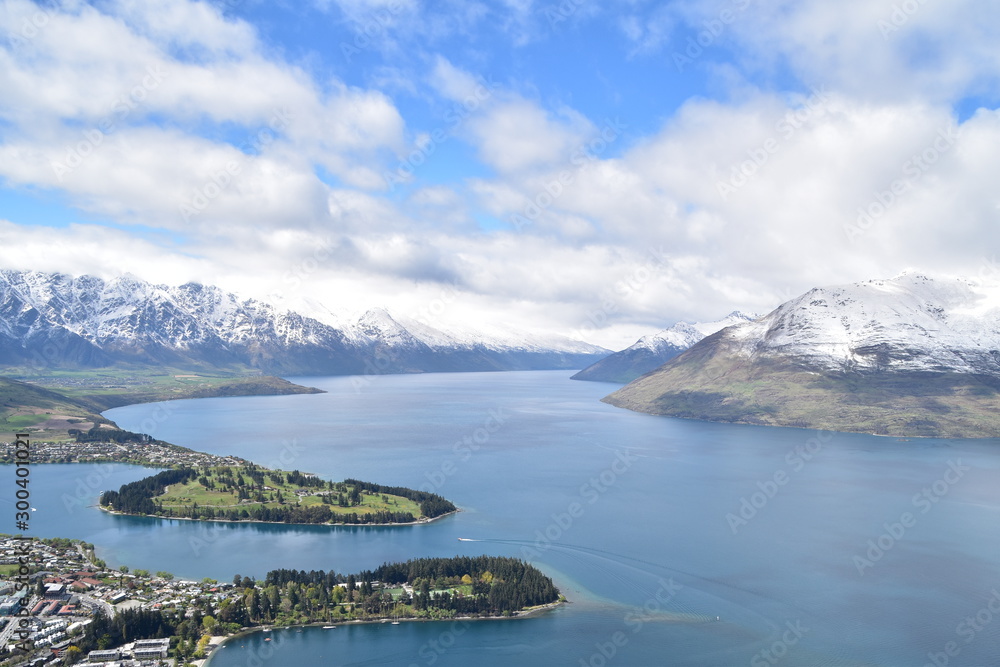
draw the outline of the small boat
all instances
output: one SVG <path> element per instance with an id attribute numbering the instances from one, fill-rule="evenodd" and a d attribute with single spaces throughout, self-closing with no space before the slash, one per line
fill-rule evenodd
<path id="1" fill-rule="evenodd" d="M 459 536 L 458 541 L 465 541 L 469 542 L 476 541 L 470 538 L 464 538 L 460 537 Z"/>
<path id="2" fill-rule="evenodd" d="M 271 640 L 271 638 L 265 638 L 264 641 L 266 642 L 270 642 Z"/>
<path id="3" fill-rule="evenodd" d="M 330 625 L 326 626 L 323 626 L 323 629 L 335 629 L 338 627 L 335 625 Z"/>
<path id="4" fill-rule="evenodd" d="M 395 620 L 390 624 L 394 625 L 398 625 L 401 623 L 397 620 Z"/>

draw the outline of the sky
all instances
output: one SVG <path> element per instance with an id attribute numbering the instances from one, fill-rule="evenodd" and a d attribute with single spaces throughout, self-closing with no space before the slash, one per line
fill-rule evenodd
<path id="1" fill-rule="evenodd" d="M 763 313 L 815 286 L 891 277 L 905 270 L 975 277 L 1000 275 L 995 254 L 1000 238 L 1000 4 L 989 0 L 633 0 L 489 1 L 421 0 L 110 0 L 101 2 L 0 0 L 0 267 L 112 277 L 124 273 L 169 286 L 195 280 L 326 318 L 352 316 L 374 306 L 433 324 L 495 324 L 559 333 L 614 349 L 676 322 L 717 320 L 734 309 Z"/>

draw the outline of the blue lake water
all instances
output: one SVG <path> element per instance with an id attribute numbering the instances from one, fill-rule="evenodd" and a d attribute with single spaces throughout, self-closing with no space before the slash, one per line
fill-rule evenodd
<path id="1" fill-rule="evenodd" d="M 751 665 L 1000 665 L 1000 441 L 898 440 L 860 435 L 713 424 L 645 416 L 599 403 L 614 385 L 571 381 L 567 371 L 296 379 L 327 390 L 327 394 L 194 400 L 123 407 L 106 413 L 121 426 L 202 451 L 242 456 L 264 465 L 433 490 L 458 503 L 462 513 L 425 526 L 356 528 L 215 524 L 108 516 L 90 507 L 99 492 L 146 474 L 130 466 L 54 465 L 34 468 L 35 534 L 75 537 L 95 543 L 105 560 L 190 578 L 262 575 L 278 567 L 352 572 L 411 557 L 490 553 L 525 557 L 552 576 L 572 603 L 535 619 L 462 624 L 410 623 L 276 632 L 271 642 L 256 634 L 231 643 L 212 659 L 211 667 L 246 665 Z"/>

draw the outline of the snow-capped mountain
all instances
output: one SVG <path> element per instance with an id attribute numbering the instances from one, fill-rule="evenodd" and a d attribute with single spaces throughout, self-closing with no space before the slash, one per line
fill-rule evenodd
<path id="1" fill-rule="evenodd" d="M 680 322 L 655 334 L 644 336 L 631 346 L 599 361 L 574 375 L 572 379 L 595 381 L 603 381 L 625 384 L 655 369 L 709 335 L 732 325 L 752 320 L 757 316 L 734 311 L 721 320 L 704 323 L 690 323 Z"/>
<path id="2" fill-rule="evenodd" d="M 957 278 L 934 278 L 906 272 L 897 278 L 815 289 L 785 303 L 761 318 L 732 326 L 707 337 L 682 354 L 606 398 L 608 403 L 641 411 L 692 418 L 903 435 L 929 435 L 947 437 L 996 437 L 1000 430 L 1000 288 L 984 282 Z"/>
<path id="3" fill-rule="evenodd" d="M 95 367 L 124 363 L 190 365 L 224 367 L 243 366 L 280 374 L 357 374 L 440 371 L 578 368 L 607 353 L 603 348 L 574 342 L 575 346 L 515 345 L 481 336 L 465 339 L 437 331 L 423 324 L 415 334 L 383 309 L 371 309 L 354 322 L 338 327 L 252 299 L 244 299 L 215 287 L 191 283 L 176 287 L 150 284 L 128 274 L 108 281 L 89 276 L 74 278 L 64 274 L 0 270 L 0 365 Z"/>
<path id="4" fill-rule="evenodd" d="M 932 278 L 923 275 L 907 273 L 890 280 L 874 280 L 850 285 L 814 289 L 784 304 L 766 316 L 727 331 L 725 338 L 736 354 L 755 359 L 776 358 L 792 360 L 806 367 L 824 371 L 922 371 L 967 373 L 1000 376 L 1000 290 L 968 280 Z"/>

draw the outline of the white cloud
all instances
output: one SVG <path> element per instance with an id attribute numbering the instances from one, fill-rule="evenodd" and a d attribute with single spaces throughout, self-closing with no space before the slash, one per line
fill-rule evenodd
<path id="1" fill-rule="evenodd" d="M 563 109 L 557 114 L 550 113 L 535 103 L 522 99 L 512 99 L 497 104 L 469 120 L 467 125 L 479 152 L 482 161 L 501 172 L 512 172 L 528 170 L 558 162 L 568 162 L 574 150 L 579 148 L 594 131 L 593 125 L 584 117 L 572 110 Z"/>
<path id="2" fill-rule="evenodd" d="M 952 104 L 975 90 L 996 91 L 995 8 L 964 1 L 945 8 L 927 3 L 885 37 L 878 24 L 893 3 L 754 2 L 728 27 L 725 40 L 741 48 L 737 60 L 714 68 L 728 95 L 691 99 L 653 131 L 623 124 L 612 131 L 561 101 L 526 95 L 530 81 L 495 88 L 455 125 L 444 156 L 470 150 L 491 174 L 439 180 L 431 167 L 417 173 L 412 190 L 386 192 L 383 174 L 413 149 L 430 145 L 429 121 L 414 130 L 385 89 L 352 87 L 277 58 L 248 23 L 226 18 L 206 4 L 176 0 L 161 7 L 124 1 L 49 12 L 45 25 L 30 39 L 0 48 L 0 175 L 9 189 L 54 191 L 82 210 L 135 232 L 83 223 L 59 229 L 0 222 L 0 265 L 102 275 L 125 270 L 161 283 L 199 280 L 258 297 L 319 298 L 332 309 L 382 306 L 409 315 L 445 288 L 456 291 L 444 319 L 494 321 L 577 333 L 597 343 L 622 346 L 679 318 L 713 320 L 736 307 L 764 311 L 815 285 L 892 275 L 908 265 L 949 274 L 976 271 L 999 240 L 994 174 L 1000 173 L 1000 114 L 984 109 L 962 123 L 958 140 L 939 139 L 958 127 Z M 373 79 L 415 98 L 461 104 L 483 85 L 472 64 L 452 51 L 377 70 Z M 639 49 L 667 51 L 671 22 L 682 18 L 693 26 L 715 17 L 726 4 L 682 2 L 663 15 L 637 1 L 618 25 Z M 421 26 L 392 28 L 442 36 L 469 30 L 491 13 L 504 12 L 508 34 L 528 40 L 540 6 L 525 1 L 503 9 L 475 7 L 439 30 L 426 6 L 401 5 Z M 804 81 L 827 83 L 816 95 L 763 92 L 753 78 L 786 64 Z M 39 6 L 12 0 L 0 8 L 0 27 L 16 31 Z M 343 2 L 338 9 L 355 22 L 391 7 L 388 2 Z M 207 205 L 185 218 L 180 208 L 200 192 Z M 509 228 L 484 232 L 479 221 L 490 215 Z M 80 165 L 61 171 L 53 163 L 68 165 L 75 150 Z M 921 44 L 935 57 L 918 59 Z"/>
<path id="3" fill-rule="evenodd" d="M 995 87 L 1000 56 L 994 46 L 1000 39 L 1000 6 L 988 0 L 957 0 L 946 3 L 912 0 L 905 2 L 854 0 L 832 3 L 822 0 L 778 0 L 751 5 L 732 25 L 732 30 L 751 60 L 772 65 L 777 60 L 810 83 L 824 82 L 842 91 L 872 100 L 912 101 L 918 97 L 939 104 L 976 91 L 986 82 Z M 706 9 L 700 15 L 709 17 L 712 12 Z"/>

